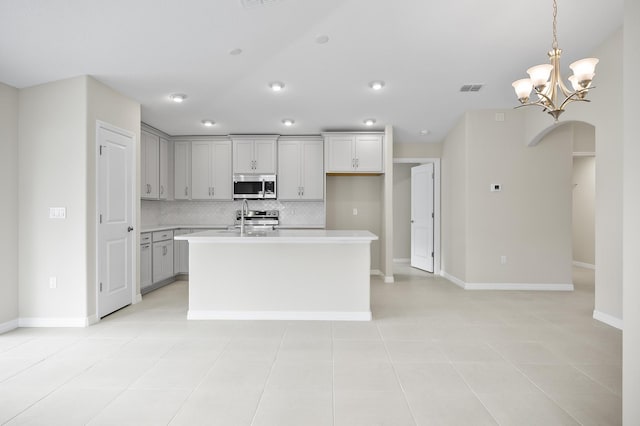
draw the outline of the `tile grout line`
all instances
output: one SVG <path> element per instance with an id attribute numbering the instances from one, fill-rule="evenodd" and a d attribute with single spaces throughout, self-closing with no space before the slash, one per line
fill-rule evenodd
<path id="1" fill-rule="evenodd" d="M 209 373 L 210 373 L 217 364 L 221 356 L 229 346 L 234 339 L 235 338 L 230 338 L 228 342 L 227 342 L 222 350 L 218 353 L 213 362 L 210 368 L 203 374 L 202 378 L 199 382 L 191 391 L 180 405 L 171 418 L 166 425 L 168 426 L 174 421 L 176 417 L 180 412 L 190 397 L 201 387 Z"/>
<path id="2" fill-rule="evenodd" d="M 412 409 L 406 394 L 406 392 L 398 374 L 396 367 L 392 359 L 386 342 L 380 330 L 378 323 L 376 321 L 375 325 L 385 350 L 387 357 L 392 368 L 397 381 L 400 388 L 406 405 L 408 409 L 412 419 L 414 425 L 418 425 L 415 415 Z"/>
<path id="3" fill-rule="evenodd" d="M 561 405 L 550 395 L 546 392 L 536 383 L 523 371 L 514 363 L 508 359 L 496 348 L 488 342 L 485 343 L 496 352 L 504 359 L 507 364 L 512 366 L 521 374 L 535 387 L 546 397 L 555 405 L 568 415 L 571 419 L 575 420 L 577 424 L 582 425 L 584 424 L 581 422 L 570 413 Z"/>
<path id="4" fill-rule="evenodd" d="M 250 424 L 250 426 L 254 424 L 259 408 L 264 396 L 265 391 L 275 367 L 275 365 L 278 359 L 278 355 L 281 349 L 286 335 L 291 324 L 287 323 L 287 326 L 281 337 L 280 342 L 267 377 L 263 385 L 262 391 L 259 398 L 252 418 Z"/>

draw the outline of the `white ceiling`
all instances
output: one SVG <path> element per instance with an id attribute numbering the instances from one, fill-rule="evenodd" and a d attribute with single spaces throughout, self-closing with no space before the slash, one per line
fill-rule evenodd
<path id="1" fill-rule="evenodd" d="M 527 67 L 546 62 L 551 43 L 552 0 L 265 0 L 265 6 L 243 8 L 243 0 L 0 0 L 0 82 L 21 88 L 75 76 L 88 74 L 141 103 L 143 121 L 172 135 L 252 133 L 313 134 L 330 130 L 365 130 L 363 119 L 376 118 L 375 130 L 392 123 L 396 142 L 440 142 L 465 109 L 510 108 L 517 104 L 510 82 L 524 76 Z M 623 0 L 558 0 L 558 39 L 563 52 L 563 72 L 568 75 L 568 63 L 587 55 L 622 24 Z M 485 83 L 480 93 L 459 93 L 462 84 Z M 286 83 L 285 91 L 273 93 L 266 85 L 274 79 Z M 167 96 L 173 93 L 186 93 L 189 97 L 182 105 L 171 102 Z M 384 89 L 376 93 L 367 84 L 378 78 L 387 82 Z M 211 118 L 218 125 L 206 129 L 200 121 Z M 295 125 L 286 129 L 281 122 L 283 118 L 295 119 Z M 315 43 L 320 34 L 331 38 L 327 44 Z M 236 57 L 228 53 L 237 47 L 244 51 Z M 430 135 L 420 136 L 421 129 L 430 129 Z"/>

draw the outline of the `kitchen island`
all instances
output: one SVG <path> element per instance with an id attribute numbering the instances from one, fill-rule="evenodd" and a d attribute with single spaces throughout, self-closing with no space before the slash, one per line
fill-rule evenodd
<path id="1" fill-rule="evenodd" d="M 367 231 L 327 230 L 297 230 L 249 231 L 242 234 L 236 230 L 213 230 L 174 237 L 189 242 L 189 296 L 188 319 L 315 320 L 343 320 L 366 321 L 371 319 L 370 298 L 370 244 L 379 237 Z"/>

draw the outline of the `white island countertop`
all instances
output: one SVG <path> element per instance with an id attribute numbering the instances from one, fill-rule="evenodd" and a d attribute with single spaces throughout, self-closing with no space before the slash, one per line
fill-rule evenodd
<path id="1" fill-rule="evenodd" d="M 314 229 L 281 229 L 273 231 L 253 230 L 249 230 L 242 234 L 237 230 L 213 230 L 193 233 L 174 237 L 175 240 L 186 240 L 190 243 L 245 243 L 249 244 L 298 243 L 327 243 L 331 244 L 340 243 L 360 243 L 378 240 L 378 236 L 368 231 L 358 230 L 336 230 Z"/>

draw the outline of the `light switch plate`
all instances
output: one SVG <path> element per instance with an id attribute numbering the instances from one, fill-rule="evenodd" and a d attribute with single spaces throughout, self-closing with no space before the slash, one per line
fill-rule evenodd
<path id="1" fill-rule="evenodd" d="M 62 207 L 50 207 L 49 210 L 49 218 L 54 219 L 65 219 L 66 217 L 66 208 Z"/>

